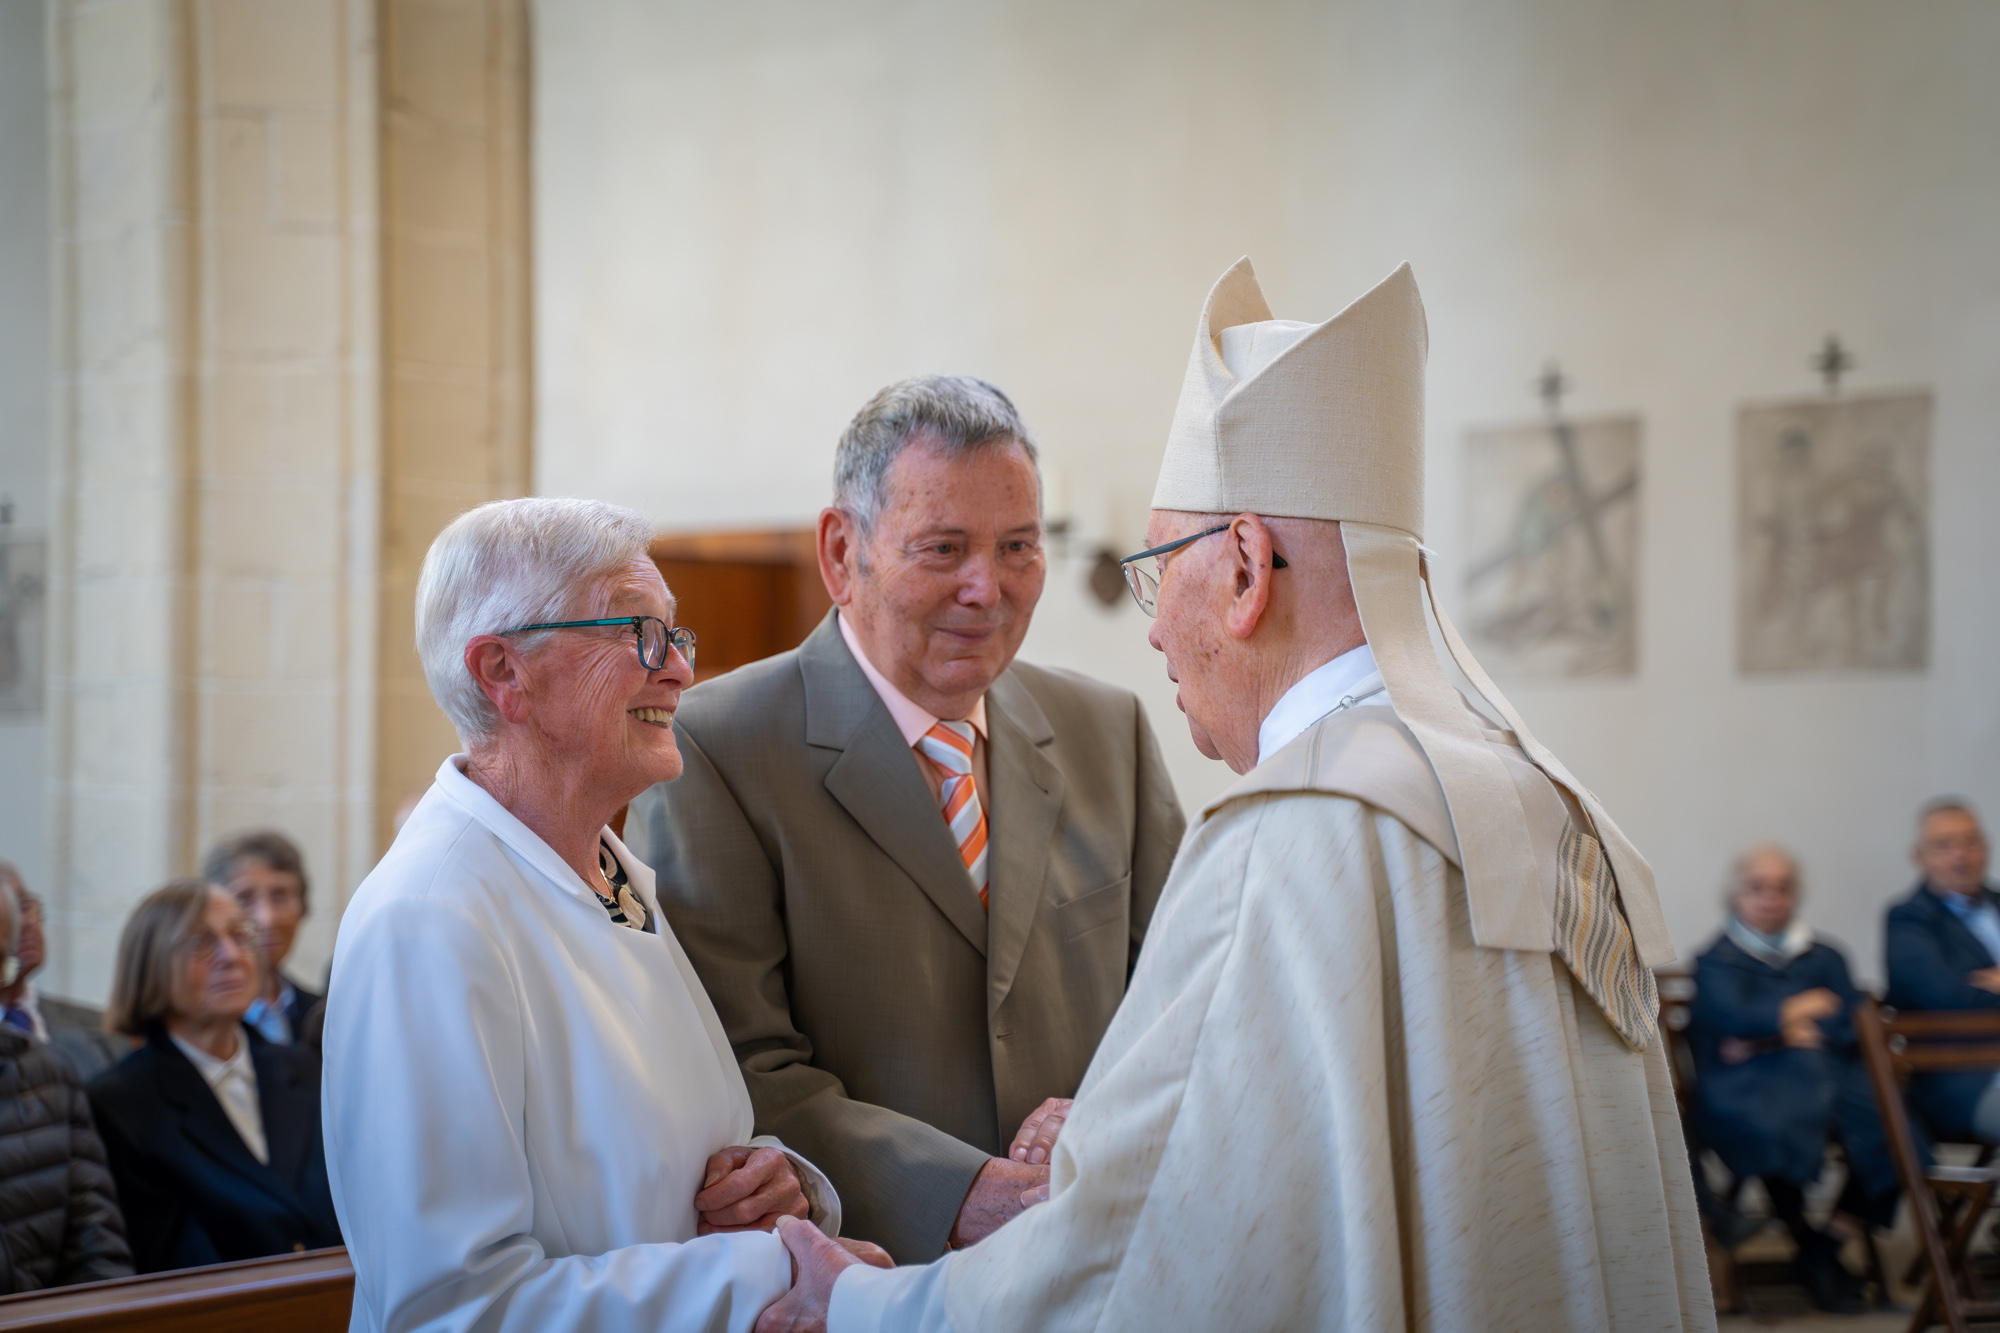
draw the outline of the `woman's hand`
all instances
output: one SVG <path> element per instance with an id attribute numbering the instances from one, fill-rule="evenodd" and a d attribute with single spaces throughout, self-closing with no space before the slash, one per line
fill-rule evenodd
<path id="1" fill-rule="evenodd" d="M 1049 1098 L 1024 1120 L 1012 1142 L 1008 1155 L 1014 1161 L 1035 1165 L 1047 1164 L 1074 1100 L 1066 1098 Z"/>
<path id="2" fill-rule="evenodd" d="M 772 1231 L 780 1217 L 809 1218 L 810 1208 L 793 1164 L 781 1151 L 768 1147 L 731 1146 L 711 1155 L 706 1166 L 703 1189 L 693 1199 L 700 1217 L 697 1228 L 698 1235 L 755 1230 Z"/>

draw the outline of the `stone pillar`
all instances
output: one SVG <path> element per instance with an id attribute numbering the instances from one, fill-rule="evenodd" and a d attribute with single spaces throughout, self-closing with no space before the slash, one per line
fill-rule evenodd
<path id="1" fill-rule="evenodd" d="M 378 743 L 390 732 L 436 747 L 441 722 L 404 702 L 394 626 L 409 621 L 408 581 L 397 574 L 456 507 L 525 486 L 525 369 L 499 357 L 440 359 L 435 347 L 508 346 L 525 357 L 524 311 L 486 296 L 492 288 L 525 289 L 527 252 L 521 228 L 407 210 L 408 89 L 476 89 L 489 106 L 525 106 L 525 60 L 503 61 L 465 38 L 463 18 L 519 32 L 518 0 L 55 0 L 50 25 L 58 392 L 53 460 L 52 570 L 50 990 L 96 1000 L 106 992 L 117 932 L 131 903 L 171 875 L 190 873 L 213 838 L 250 825 L 276 825 L 299 840 L 314 880 L 314 907 L 295 958 L 295 974 L 316 984 L 329 953 L 339 908 L 387 840 L 380 810 L 408 785 L 408 760 Z M 421 169 L 437 180 L 489 180 L 497 158 L 524 182 L 526 141 L 504 112 L 461 121 L 457 106 Z M 410 414 L 395 391 L 409 361 L 490 407 L 485 417 Z M 439 503 L 412 514 L 403 497 L 413 490 Z M 468 253 L 485 284 L 464 281 Z"/>
<path id="2" fill-rule="evenodd" d="M 441 760 L 457 748 L 455 735 L 432 699 L 414 649 L 414 592 L 422 560 L 434 536 L 456 514 L 488 499 L 523 494 L 530 490 L 528 35 L 524 5 L 490 0 L 392 0 L 382 6 L 384 303 L 384 457 L 375 851 L 387 848 L 398 806 L 427 787 Z"/>

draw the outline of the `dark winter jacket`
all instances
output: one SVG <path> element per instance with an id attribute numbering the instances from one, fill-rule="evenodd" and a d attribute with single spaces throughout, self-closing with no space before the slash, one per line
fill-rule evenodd
<path id="1" fill-rule="evenodd" d="M 83 1087 L 67 1060 L 13 1027 L 0 1027 L 0 1293 L 13 1293 L 131 1275 L 133 1268 L 111 1175 Z"/>
<path id="2" fill-rule="evenodd" d="M 1688 1037 L 1697 1066 L 1695 1132 L 1702 1145 L 1715 1150 L 1735 1176 L 1810 1185 L 1819 1177 L 1829 1137 L 1837 1132 L 1867 1195 L 1879 1198 L 1895 1191 L 1897 1177 L 1870 1085 L 1860 1061 L 1851 1015 L 1860 998 L 1841 951 L 1821 941 L 1779 967 L 1752 956 L 1724 935 L 1697 959 Z M 1782 1040 L 1779 1018 L 1785 1000 L 1818 987 L 1839 997 L 1840 1011 L 1818 1022 L 1824 1044 L 1818 1049 L 1789 1047 Z M 1731 1037 L 1747 1047 L 1742 1059 L 1726 1059 L 1723 1042 Z"/>

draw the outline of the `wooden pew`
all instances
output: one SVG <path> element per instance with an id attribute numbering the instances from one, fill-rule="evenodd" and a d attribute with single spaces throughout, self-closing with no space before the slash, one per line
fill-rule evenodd
<path id="1" fill-rule="evenodd" d="M 39 1333 L 108 1333 L 112 1330 L 145 1330 L 149 1333 L 244 1333 L 281 1327 L 287 1333 L 345 1333 L 350 1319 L 354 1278 L 346 1249 L 333 1248 L 0 1297 L 0 1330 L 35 1330 Z"/>

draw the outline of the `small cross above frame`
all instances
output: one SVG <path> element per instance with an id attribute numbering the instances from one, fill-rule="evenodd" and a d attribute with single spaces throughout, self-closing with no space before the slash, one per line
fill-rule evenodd
<path id="1" fill-rule="evenodd" d="M 1852 355 L 1840 342 L 1836 336 L 1830 333 L 1822 347 L 1809 361 L 1809 365 L 1825 380 L 1828 394 L 1838 394 L 1840 377 L 1849 370 L 1853 369 L 1856 363 Z"/>

